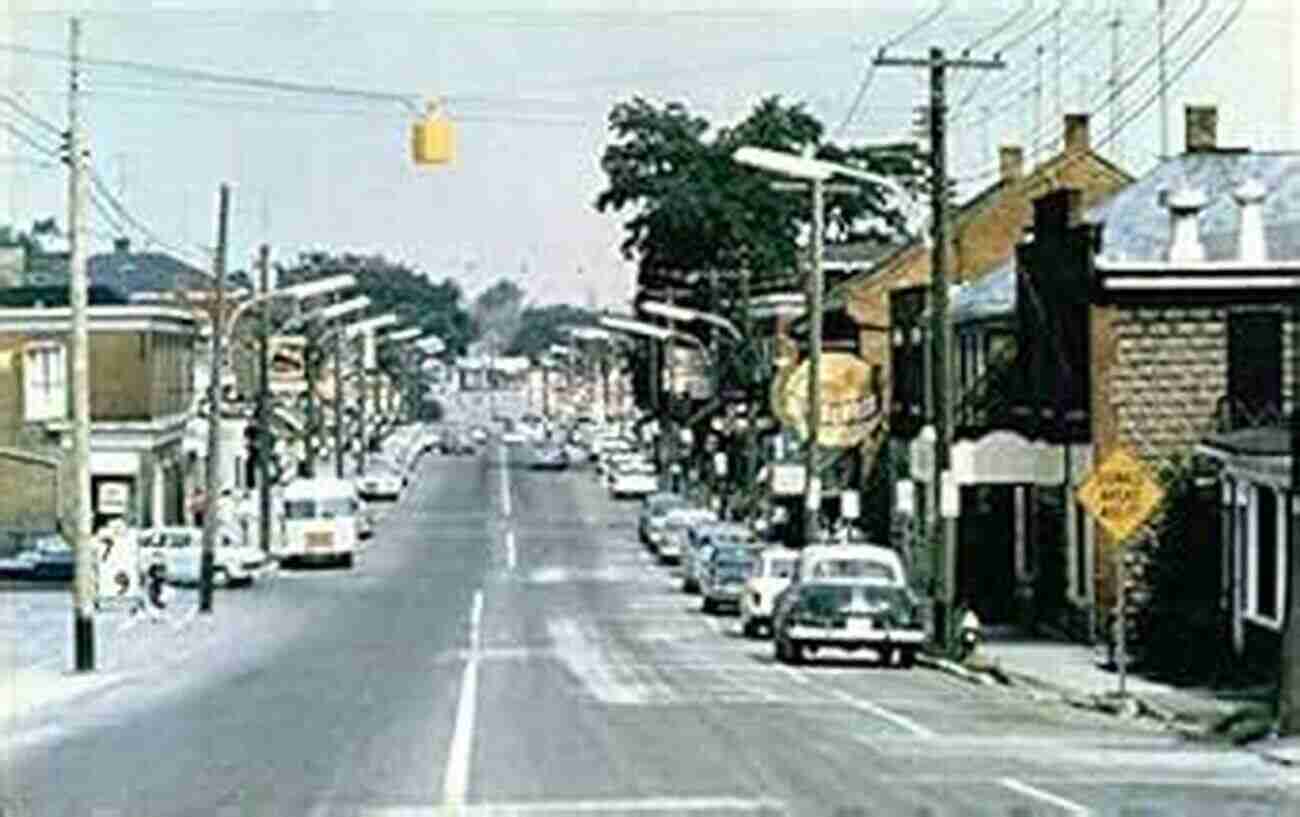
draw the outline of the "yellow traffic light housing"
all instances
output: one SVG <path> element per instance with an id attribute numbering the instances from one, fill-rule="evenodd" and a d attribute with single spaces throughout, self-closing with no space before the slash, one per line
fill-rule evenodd
<path id="1" fill-rule="evenodd" d="M 412 125 L 412 153 L 414 161 L 417 165 L 439 165 L 451 163 L 455 156 L 455 134 L 451 122 L 442 113 L 436 104 L 430 104 L 428 111 L 424 117 Z"/>

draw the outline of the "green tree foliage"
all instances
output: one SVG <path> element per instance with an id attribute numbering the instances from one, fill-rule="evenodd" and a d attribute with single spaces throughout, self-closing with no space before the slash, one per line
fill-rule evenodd
<path id="1" fill-rule="evenodd" d="M 527 306 L 520 312 L 518 327 L 506 350 L 506 354 L 526 356 L 535 361 L 544 356 L 553 344 L 568 344 L 569 338 L 563 330 L 566 326 L 581 325 L 595 325 L 598 317 L 587 309 L 568 304 L 555 304 L 544 306 Z"/>
<path id="2" fill-rule="evenodd" d="M 377 314 L 391 312 L 396 313 L 404 325 L 418 327 L 426 333 L 440 337 L 446 345 L 449 354 L 462 355 L 475 334 L 471 316 L 463 301 L 463 294 L 458 284 L 449 277 L 436 285 L 422 274 L 399 262 L 392 261 L 379 254 L 363 255 L 347 253 L 337 255 L 319 251 L 301 253 L 295 263 L 278 266 L 280 285 L 288 285 L 338 274 L 352 273 L 358 281 L 353 293 L 368 296 L 371 302 L 370 312 Z"/>
<path id="3" fill-rule="evenodd" d="M 920 183 L 920 158 L 912 146 L 884 152 L 823 142 L 824 126 L 800 104 L 787 104 L 778 97 L 765 98 L 737 125 L 717 129 L 678 101 L 659 106 L 639 97 L 615 105 L 607 119 L 613 140 L 600 159 L 609 184 L 594 202 L 598 212 L 627 213 L 622 253 L 639 264 L 641 278 L 667 273 L 748 267 L 759 277 L 790 273 L 795 267 L 798 242 L 811 218 L 808 193 L 774 190 L 773 175 L 737 164 L 731 156 L 741 146 L 757 146 L 794 153 L 809 151 L 816 156 L 891 177 L 910 187 Z M 863 182 L 858 194 L 828 196 L 826 208 L 827 241 L 835 242 L 896 236 L 905 220 L 884 189 Z"/>

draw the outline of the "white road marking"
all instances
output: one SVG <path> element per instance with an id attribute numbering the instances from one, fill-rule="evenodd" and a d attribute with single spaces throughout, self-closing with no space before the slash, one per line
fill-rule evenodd
<path id="1" fill-rule="evenodd" d="M 816 685 L 805 675 L 793 669 L 784 666 L 780 668 L 788 675 L 802 685 L 816 687 L 819 693 L 833 698 L 848 706 L 873 715 L 903 729 L 916 737 L 924 739 L 932 739 L 937 737 L 936 733 L 915 721 L 869 701 L 825 685 Z"/>
<path id="2" fill-rule="evenodd" d="M 517 550 L 514 530 L 511 528 L 506 531 L 505 536 L 505 540 L 507 556 L 507 569 L 512 572 L 517 568 Z"/>
<path id="3" fill-rule="evenodd" d="M 780 800 L 731 797 L 651 797 L 634 799 L 528 801 L 511 803 L 490 803 L 420 807 L 367 808 L 361 813 L 366 817 L 441 817 L 454 814 L 460 817 L 506 817 L 512 815 L 538 814 L 682 813 L 727 811 L 732 812 L 772 812 L 785 815 L 785 804 Z"/>
<path id="4" fill-rule="evenodd" d="M 1003 778 L 998 781 L 1001 786 L 1026 796 L 1054 806 L 1061 809 L 1074 817 L 1089 817 L 1093 812 L 1084 806 L 1049 792 L 1031 786 L 1013 778 Z"/>
<path id="5" fill-rule="evenodd" d="M 483 591 L 478 589 L 474 595 L 470 621 L 469 651 L 462 679 L 453 734 L 443 778 L 443 800 L 450 805 L 464 804 L 468 788 L 476 713 L 483 605 Z"/>
<path id="6" fill-rule="evenodd" d="M 509 518 L 511 515 L 511 499 L 509 477 L 508 448 L 503 445 L 500 449 L 501 477 L 502 501 L 502 512 L 504 517 Z"/>

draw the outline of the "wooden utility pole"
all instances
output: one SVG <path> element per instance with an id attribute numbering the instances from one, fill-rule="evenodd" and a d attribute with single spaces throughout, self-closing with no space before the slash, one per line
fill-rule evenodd
<path id="1" fill-rule="evenodd" d="M 92 507 L 90 469 L 90 406 L 88 328 L 88 280 L 84 226 L 86 198 L 84 171 L 85 154 L 79 116 L 81 22 L 75 17 L 69 23 L 69 81 L 67 150 L 68 176 L 68 220 L 70 243 L 69 272 L 69 298 L 71 310 L 71 338 L 73 409 L 72 469 L 75 482 L 75 517 L 72 540 L 75 558 L 74 603 L 74 667 L 79 673 L 95 670 L 94 618 L 96 590 L 96 559 L 92 539 Z"/>
<path id="2" fill-rule="evenodd" d="M 264 303 L 260 310 L 258 341 L 259 364 L 258 369 L 257 428 L 257 465 L 259 509 L 259 543 L 264 552 L 270 552 L 271 518 L 271 495 L 270 462 L 272 455 L 270 419 L 270 401 L 269 384 L 271 320 L 268 305 Z M 259 247 L 258 261 L 260 297 L 267 299 L 272 288 L 270 278 L 269 247 L 264 244 Z"/>
<path id="3" fill-rule="evenodd" d="M 215 303 L 211 315 L 211 351 L 208 395 L 209 415 L 204 524 L 202 541 L 199 586 L 199 613 L 211 615 L 213 603 L 213 577 L 215 541 L 218 534 L 217 503 L 220 486 L 219 476 L 221 449 L 221 412 L 223 356 L 223 336 L 226 329 L 225 300 L 226 255 L 230 188 L 227 184 L 222 184 L 219 191 L 217 241 L 214 259 L 215 289 Z"/>
<path id="4" fill-rule="evenodd" d="M 941 48 L 931 48 L 926 58 L 894 58 L 882 56 L 876 58 L 876 65 L 926 68 L 930 76 L 930 109 L 932 244 L 931 251 L 930 342 L 933 401 L 932 413 L 935 432 L 935 452 L 932 477 L 935 497 L 940 499 L 930 511 L 939 528 L 939 545 L 934 554 L 933 626 L 935 639 L 943 647 L 948 643 L 948 614 L 954 603 L 956 572 L 956 518 L 943 515 L 943 483 L 950 466 L 953 421 L 952 402 L 947 391 L 952 380 L 948 299 L 947 230 L 949 184 L 946 151 L 946 73 L 948 69 L 998 70 L 1006 67 L 1002 59 L 984 60 L 966 58 L 948 59 Z"/>

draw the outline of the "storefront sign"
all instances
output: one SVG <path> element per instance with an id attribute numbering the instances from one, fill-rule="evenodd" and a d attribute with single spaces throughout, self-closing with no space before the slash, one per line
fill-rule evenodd
<path id="1" fill-rule="evenodd" d="M 870 367 L 858 356 L 842 352 L 822 353 L 819 370 L 820 402 L 818 444 L 823 447 L 846 448 L 861 443 L 882 418 L 879 396 L 873 392 Z M 807 397 L 811 362 L 804 361 L 797 366 L 785 371 L 774 380 L 772 404 L 774 415 L 804 438 L 808 436 L 808 418 Z"/>
<path id="2" fill-rule="evenodd" d="M 841 493 L 841 516 L 846 519 L 855 520 L 860 518 L 860 496 L 858 491 L 852 490 L 846 490 Z"/>
<path id="3" fill-rule="evenodd" d="M 131 487 L 130 483 L 121 481 L 103 481 L 98 483 L 96 498 L 96 512 L 102 515 L 111 516 L 126 516 L 129 508 Z"/>
<path id="4" fill-rule="evenodd" d="M 284 335 L 271 337 L 268 342 L 269 350 L 269 373 L 268 380 L 269 388 L 272 393 L 297 393 L 306 391 L 305 355 L 306 337 Z"/>
<path id="5" fill-rule="evenodd" d="M 804 493 L 805 471 L 803 464 L 791 463 L 776 463 L 771 466 L 771 489 L 773 494 L 779 496 L 796 496 Z"/>

